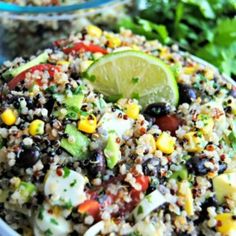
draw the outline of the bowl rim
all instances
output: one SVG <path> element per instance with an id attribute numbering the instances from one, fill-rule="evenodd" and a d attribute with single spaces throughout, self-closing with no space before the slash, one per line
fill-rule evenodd
<path id="1" fill-rule="evenodd" d="M 194 60 L 195 61 L 203 65 L 207 66 L 211 68 L 217 73 L 219 73 L 222 77 L 224 79 L 230 83 L 234 86 L 236 86 L 236 81 L 235 81 L 230 77 L 227 75 L 220 73 L 218 69 L 213 65 L 208 62 L 187 52 L 183 52 L 183 51 L 179 53 L 183 56 L 188 56 Z M 0 218 L 0 228 L 3 232 L 4 234 L 2 235 L 7 236 L 20 236 L 17 232 L 12 229 L 7 223 Z"/>
<path id="2" fill-rule="evenodd" d="M 119 0 L 92 0 L 87 2 L 82 3 L 69 5 L 55 6 L 20 6 L 16 4 L 0 1 L 0 11 L 22 14 L 23 13 L 29 13 L 33 14 L 44 13 L 61 13 L 70 12 L 78 10 L 85 10 L 102 6 L 109 3 L 116 2 Z"/>

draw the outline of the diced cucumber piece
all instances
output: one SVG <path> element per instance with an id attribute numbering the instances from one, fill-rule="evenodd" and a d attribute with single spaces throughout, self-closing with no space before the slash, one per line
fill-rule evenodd
<path id="1" fill-rule="evenodd" d="M 67 106 L 66 107 L 70 108 L 71 107 L 79 111 L 81 107 L 83 102 L 84 96 L 83 94 L 76 94 L 78 95 L 74 95 L 70 97 L 66 97 L 63 103 Z"/>
<path id="2" fill-rule="evenodd" d="M 178 181 L 185 180 L 188 178 L 188 172 L 186 167 L 185 166 L 181 166 L 180 170 L 176 171 L 172 174 L 170 178 L 175 179 Z"/>
<path id="3" fill-rule="evenodd" d="M 22 72 L 30 68 L 39 64 L 44 63 L 48 60 L 48 56 L 49 57 L 47 52 L 45 52 L 39 55 L 38 56 L 27 63 L 14 69 L 10 69 L 3 73 L 2 76 L 5 80 L 8 80 L 16 76 Z"/>
<path id="4" fill-rule="evenodd" d="M 110 169 L 113 169 L 116 164 L 118 163 L 121 158 L 120 145 L 116 142 L 117 136 L 114 132 L 113 133 L 109 133 L 108 140 L 107 139 L 107 144 L 104 150 L 104 153 L 106 157 L 107 164 Z"/>
<path id="5" fill-rule="evenodd" d="M 157 190 L 154 191 L 145 197 L 144 198 L 136 207 L 133 211 L 132 214 L 133 215 L 136 222 L 140 221 L 141 220 L 151 213 L 152 211 L 156 209 L 164 203 L 166 202 L 166 200 L 162 194 Z"/>
<path id="6" fill-rule="evenodd" d="M 36 191 L 36 186 L 33 184 L 29 182 L 24 182 L 22 181 L 17 189 L 17 191 L 19 191 L 21 197 L 23 198 L 24 202 L 28 202 Z"/>
<path id="7" fill-rule="evenodd" d="M 63 148 L 74 157 L 81 160 L 86 158 L 88 153 L 88 147 L 90 142 L 89 138 L 79 131 L 77 129 L 74 125 L 67 124 L 69 125 L 66 126 L 65 133 L 69 135 L 69 139 L 63 138 L 61 141 L 61 147 Z M 71 137 L 73 139 L 71 143 L 69 140 Z"/>

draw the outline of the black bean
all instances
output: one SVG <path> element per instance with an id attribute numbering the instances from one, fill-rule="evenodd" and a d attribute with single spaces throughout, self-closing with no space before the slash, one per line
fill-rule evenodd
<path id="1" fill-rule="evenodd" d="M 200 175 L 201 176 L 207 174 L 209 170 L 205 165 L 205 162 L 208 160 L 204 158 L 201 158 L 196 156 L 191 158 L 186 162 L 186 166 L 190 174 L 192 172 L 196 174 L 196 175 Z"/>
<path id="2" fill-rule="evenodd" d="M 31 147 L 24 147 L 23 150 L 21 150 L 16 159 L 16 165 L 20 167 L 26 168 L 31 167 L 40 159 L 41 152 L 39 148 L 37 146 L 33 146 Z"/>
<path id="3" fill-rule="evenodd" d="M 198 224 L 203 222 L 204 220 L 208 219 L 208 213 L 207 209 L 210 207 L 217 207 L 218 205 L 217 201 L 215 196 L 211 197 L 210 197 L 205 200 L 206 201 L 201 204 L 201 209 L 202 209 L 198 218 L 196 223 L 198 223 Z"/>
<path id="4" fill-rule="evenodd" d="M 145 108 L 144 113 L 144 114 L 148 115 L 152 117 L 156 117 L 165 115 L 169 114 L 171 110 L 171 106 L 170 105 L 166 103 L 161 103 L 162 102 L 158 103 L 154 103 L 150 104 Z"/>
<path id="5" fill-rule="evenodd" d="M 156 159 L 152 158 L 151 158 L 147 160 L 142 164 L 143 170 L 144 175 L 149 176 L 158 176 L 160 169 L 160 163 L 159 159 L 155 158 Z"/>
<path id="6" fill-rule="evenodd" d="M 186 103 L 190 104 L 194 100 L 196 100 L 197 96 L 195 89 L 187 85 L 183 84 L 178 84 L 179 92 L 179 96 L 180 96 L 179 100 L 179 104 Z"/>
<path id="7" fill-rule="evenodd" d="M 48 111 L 48 114 L 49 116 L 52 112 L 54 107 L 55 101 L 52 97 L 50 98 L 49 96 L 48 100 L 44 106 Z"/>
<path id="8" fill-rule="evenodd" d="M 223 162 L 220 161 L 219 163 L 219 167 L 218 174 L 222 174 L 227 168 L 227 163 Z"/>
<path id="9" fill-rule="evenodd" d="M 35 105 L 33 100 L 29 98 L 25 98 L 25 100 L 27 104 L 28 109 L 34 109 L 35 107 Z"/>
<path id="10" fill-rule="evenodd" d="M 89 173 L 92 177 L 100 176 L 105 172 L 106 168 L 106 164 L 104 155 L 102 151 L 100 150 L 95 150 L 97 151 L 93 151 L 89 159 L 89 163 L 87 163 L 87 169 Z"/>

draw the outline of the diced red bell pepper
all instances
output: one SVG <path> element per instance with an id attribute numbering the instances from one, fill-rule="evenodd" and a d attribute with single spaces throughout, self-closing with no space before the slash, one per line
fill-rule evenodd
<path id="1" fill-rule="evenodd" d="M 41 64 L 34 66 L 22 72 L 13 78 L 8 84 L 9 89 L 14 89 L 17 85 L 19 83 L 25 79 L 26 75 L 28 72 L 33 73 L 36 71 L 48 71 L 49 75 L 53 78 L 55 73 L 60 71 L 60 68 L 57 66 L 49 64 Z M 40 85 L 40 80 L 38 80 L 37 81 Z"/>
<path id="2" fill-rule="evenodd" d="M 69 54 L 73 52 L 76 52 L 85 51 L 94 53 L 99 52 L 103 54 L 107 54 L 108 53 L 107 50 L 97 45 L 91 44 L 87 45 L 81 42 L 77 42 L 79 43 L 74 43 L 72 47 L 68 47 L 63 49 L 64 53 Z"/>
<path id="3" fill-rule="evenodd" d="M 80 204 L 78 208 L 78 212 L 81 214 L 86 214 L 90 215 L 94 217 L 94 219 L 97 219 L 99 215 L 100 211 L 100 205 L 98 201 L 94 200 L 87 200 L 85 201 L 81 204 Z"/>

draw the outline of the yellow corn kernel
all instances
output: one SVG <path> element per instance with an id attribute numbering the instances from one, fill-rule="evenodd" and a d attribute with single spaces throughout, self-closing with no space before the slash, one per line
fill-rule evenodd
<path id="1" fill-rule="evenodd" d="M 233 217 L 232 213 L 221 213 L 223 214 L 219 214 L 214 218 L 220 223 L 218 223 L 216 228 L 218 232 L 219 232 L 225 235 L 229 235 L 231 231 L 236 231 L 236 222 L 233 218 Z M 232 235 L 234 235 L 233 233 Z"/>
<path id="2" fill-rule="evenodd" d="M 167 58 L 169 55 L 169 51 L 167 47 L 163 47 L 165 48 L 161 48 L 160 53 L 160 57 L 163 58 Z"/>
<path id="3" fill-rule="evenodd" d="M 131 104 L 127 104 L 125 107 L 125 112 L 128 117 L 133 119 L 137 119 L 140 111 L 140 109 L 138 105 L 138 104 L 133 103 Z"/>
<path id="4" fill-rule="evenodd" d="M 197 116 L 197 120 L 200 121 L 204 122 L 203 123 L 203 127 L 201 128 L 200 129 L 204 135 L 208 135 L 212 133 L 214 125 L 214 121 L 213 118 L 206 114 L 200 114 Z"/>
<path id="5" fill-rule="evenodd" d="M 17 113 L 16 111 L 9 108 L 7 108 L 1 115 L 2 122 L 7 125 L 10 126 L 15 124 L 17 120 Z"/>
<path id="6" fill-rule="evenodd" d="M 57 60 L 57 65 L 69 65 L 69 62 L 64 60 L 59 60 L 58 62 Z"/>
<path id="7" fill-rule="evenodd" d="M 192 192 L 188 181 L 185 180 L 181 182 L 179 188 L 179 194 L 184 197 L 184 208 L 188 216 L 190 216 L 194 215 L 194 205 Z"/>
<path id="8" fill-rule="evenodd" d="M 207 69 L 204 74 L 205 76 L 208 80 L 212 80 L 214 77 L 214 71 L 211 69 Z"/>
<path id="9" fill-rule="evenodd" d="M 45 124 L 44 121 L 37 119 L 33 121 L 32 121 L 29 126 L 29 133 L 33 136 L 37 135 L 41 135 L 44 134 L 44 128 Z"/>
<path id="10" fill-rule="evenodd" d="M 189 66 L 184 68 L 184 73 L 190 75 L 194 74 L 196 72 L 196 68 L 193 66 Z"/>
<path id="11" fill-rule="evenodd" d="M 199 132 L 195 132 L 191 131 L 191 132 L 185 134 L 184 137 L 188 142 L 186 146 L 185 145 L 185 149 L 189 152 L 201 152 L 203 150 L 206 143 L 202 136 L 203 135 Z"/>
<path id="12" fill-rule="evenodd" d="M 87 27 L 87 31 L 89 35 L 93 37 L 97 37 L 100 38 L 102 34 L 102 30 L 98 27 L 94 25 L 88 25 Z"/>
<path id="13" fill-rule="evenodd" d="M 158 138 L 156 142 L 156 147 L 164 153 L 166 154 L 170 154 L 174 152 L 175 143 L 175 139 L 169 134 L 167 132 L 163 132 Z"/>
<path id="14" fill-rule="evenodd" d="M 82 61 L 80 65 L 80 69 L 82 73 L 83 72 L 87 70 L 88 68 L 93 62 L 92 60 L 85 60 L 87 61 Z"/>
<path id="15" fill-rule="evenodd" d="M 121 40 L 117 37 L 109 36 L 108 39 L 108 46 L 111 48 L 116 48 L 120 46 L 121 44 Z"/>
<path id="16" fill-rule="evenodd" d="M 93 115 L 88 115 L 90 116 L 82 117 L 81 118 L 81 119 L 78 123 L 78 128 L 79 130 L 84 132 L 87 133 L 94 133 L 96 131 L 97 125 L 97 120 L 95 116 Z"/>

